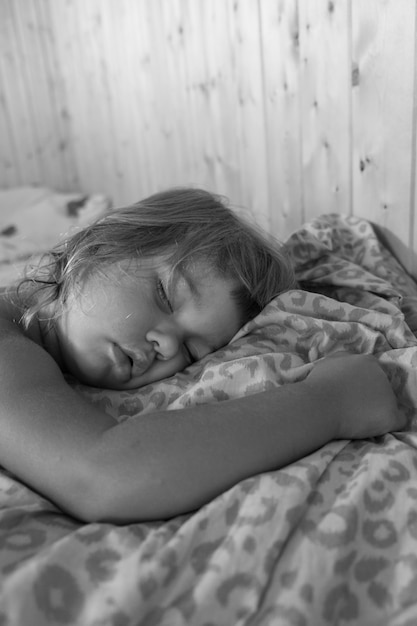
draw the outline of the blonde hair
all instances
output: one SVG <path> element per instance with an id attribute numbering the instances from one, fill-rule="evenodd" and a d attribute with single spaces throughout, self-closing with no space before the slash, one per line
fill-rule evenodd
<path id="1" fill-rule="evenodd" d="M 224 199 L 201 189 L 182 188 L 160 192 L 130 206 L 110 211 L 91 225 L 78 232 L 46 253 L 36 267 L 29 269 L 17 291 L 23 310 L 22 321 L 27 327 L 46 305 L 53 305 L 55 314 L 59 315 L 80 279 L 113 263 L 130 259 L 139 259 L 162 255 L 171 267 L 173 276 L 195 263 L 202 263 L 222 277 L 234 279 L 239 286 L 232 292 L 242 312 L 242 323 L 252 318 L 278 294 L 296 286 L 292 266 L 283 249 L 276 241 L 271 241 L 254 227 L 241 219 L 227 206 Z"/>

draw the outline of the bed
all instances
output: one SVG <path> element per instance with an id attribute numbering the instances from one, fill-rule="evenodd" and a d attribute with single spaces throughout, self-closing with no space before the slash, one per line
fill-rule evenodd
<path id="1" fill-rule="evenodd" d="M 339 349 L 376 354 L 409 415 L 410 430 L 363 441 L 335 441 L 289 467 L 247 479 L 195 512 L 168 520 L 118 526 L 104 523 L 83 524 L 58 510 L 54 505 L 4 471 L 0 475 L 0 626 L 68 625 L 73 626 L 319 626 L 329 624 L 411 626 L 417 624 L 417 441 L 415 409 L 417 405 L 417 286 L 378 239 L 371 224 L 359 218 L 324 215 L 301 228 L 286 242 L 296 267 L 300 288 L 276 298 L 224 348 L 174 377 L 137 391 L 111 392 L 74 385 L 76 389 L 119 420 L 140 419 L 141 414 L 165 407 L 175 417 L 175 409 L 201 402 L 215 402 L 303 379 L 317 360 Z M 41 252 L 52 240 L 86 224 L 109 204 L 101 195 L 86 197 L 36 189 L 22 189 L 0 193 L 0 278 L 4 284 L 16 278 L 29 254 Z"/>

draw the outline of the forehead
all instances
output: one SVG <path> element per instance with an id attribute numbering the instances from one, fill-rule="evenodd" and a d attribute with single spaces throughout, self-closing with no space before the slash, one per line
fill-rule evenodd
<path id="1" fill-rule="evenodd" d="M 130 284 L 131 287 L 148 288 L 156 278 L 162 279 L 167 287 L 172 289 L 186 285 L 196 301 L 203 299 L 206 291 L 221 290 L 231 292 L 238 286 L 237 281 L 221 276 L 210 264 L 202 261 L 192 262 L 186 265 L 181 264 L 172 269 L 169 258 L 161 256 L 149 256 L 145 257 L 112 262 L 84 275 L 79 282 L 82 289 L 86 284 L 90 287 L 92 283 L 97 286 L 103 286 L 107 289 L 117 286 Z"/>

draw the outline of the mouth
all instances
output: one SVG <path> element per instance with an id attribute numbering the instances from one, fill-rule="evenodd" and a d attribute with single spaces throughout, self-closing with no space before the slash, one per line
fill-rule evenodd
<path id="1" fill-rule="evenodd" d="M 129 366 L 131 374 L 131 377 L 141 375 L 145 373 L 149 368 L 153 361 L 153 358 L 147 356 L 140 352 L 135 354 L 130 349 L 119 348 L 121 352 L 124 356 L 126 362 Z"/>

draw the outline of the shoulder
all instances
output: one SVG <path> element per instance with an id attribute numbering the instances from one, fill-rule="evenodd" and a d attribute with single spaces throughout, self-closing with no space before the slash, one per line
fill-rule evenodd
<path id="1" fill-rule="evenodd" d="M 15 288 L 0 287 L 0 327 L 3 333 L 8 331 L 11 332 L 14 330 L 31 339 L 40 345 L 42 345 L 42 337 L 39 322 L 36 318 L 26 330 L 21 321 L 23 310 L 19 302 Z"/>

